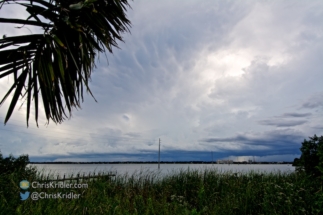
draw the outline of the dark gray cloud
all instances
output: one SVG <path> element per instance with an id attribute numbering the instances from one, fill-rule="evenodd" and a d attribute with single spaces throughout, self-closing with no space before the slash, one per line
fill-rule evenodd
<path id="1" fill-rule="evenodd" d="M 126 119 L 124 120 L 129 121 L 131 119 L 126 115 L 121 116 L 124 118 L 122 119 Z"/>
<path id="2" fill-rule="evenodd" d="M 266 120 L 262 120 L 258 122 L 259 124 L 264 125 L 269 125 L 279 127 L 291 127 L 299 125 L 301 125 L 307 122 L 306 120 L 293 120 L 277 119 L 270 119 Z"/>
<path id="3" fill-rule="evenodd" d="M 301 133 L 295 130 L 287 129 L 280 129 L 278 130 L 274 130 L 261 133 L 244 133 L 236 135 L 231 137 L 217 138 L 204 138 L 200 140 L 201 144 L 205 144 L 211 146 L 213 146 L 222 153 L 226 153 L 228 154 L 232 153 L 236 156 L 249 155 L 258 155 L 263 156 L 279 154 L 299 154 L 299 148 L 303 139 L 304 139 Z M 229 144 L 239 146 L 241 147 L 237 150 L 233 147 L 232 149 L 224 147 Z"/>
<path id="4" fill-rule="evenodd" d="M 307 99 L 307 101 L 302 104 L 302 108 L 315 109 L 313 108 L 323 107 L 323 93 L 320 93 L 316 94 Z"/>
<path id="5" fill-rule="evenodd" d="M 273 142 L 280 143 L 298 143 L 300 139 L 302 136 L 301 135 L 297 135 L 296 132 L 289 132 L 292 130 L 288 130 L 284 129 L 286 130 L 275 130 L 263 133 L 264 134 L 256 134 L 252 135 L 248 134 L 240 134 L 232 137 L 220 138 L 209 138 L 201 139 L 201 142 L 217 143 L 224 142 L 231 142 L 242 143 L 250 145 L 261 145 L 275 143 Z M 288 133 L 290 134 L 285 134 Z"/>
<path id="6" fill-rule="evenodd" d="M 301 117 L 305 117 L 313 115 L 310 113 L 285 113 L 280 117 L 294 117 L 296 118 Z"/>

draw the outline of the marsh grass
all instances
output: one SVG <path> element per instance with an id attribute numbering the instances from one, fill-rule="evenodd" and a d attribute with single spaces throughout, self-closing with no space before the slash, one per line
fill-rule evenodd
<path id="1" fill-rule="evenodd" d="M 130 175 L 126 174 L 113 177 L 101 177 L 97 179 L 87 181 L 89 189 L 70 189 L 54 188 L 50 189 L 30 188 L 29 192 L 66 193 L 72 192 L 80 194 L 80 199 L 41 199 L 35 202 L 29 198 L 25 201 L 21 201 L 19 195 L 19 181 L 23 179 L 33 181 L 40 180 L 41 174 L 27 178 L 14 178 L 18 175 L 0 176 L 0 187 L 9 186 L 6 191 L 0 193 L 1 209 L 0 214 L 53 214 L 57 215 L 62 214 L 136 214 L 140 215 L 147 214 L 240 214 L 322 214 L 322 209 L 320 205 L 322 200 L 322 187 L 320 181 L 309 179 L 306 175 L 294 173 L 271 173 L 251 172 L 247 173 L 227 172 L 221 172 L 214 169 L 205 170 L 182 170 L 162 175 L 155 171 L 140 171 Z"/>

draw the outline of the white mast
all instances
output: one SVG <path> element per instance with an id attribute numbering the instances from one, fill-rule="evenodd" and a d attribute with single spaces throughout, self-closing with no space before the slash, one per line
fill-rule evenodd
<path id="1" fill-rule="evenodd" d="M 159 148 L 158 161 L 158 169 L 160 169 L 160 137 L 159 139 Z"/>

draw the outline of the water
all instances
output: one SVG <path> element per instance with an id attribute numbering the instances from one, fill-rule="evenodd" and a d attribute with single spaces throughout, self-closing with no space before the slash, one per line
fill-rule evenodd
<path id="1" fill-rule="evenodd" d="M 158 170 L 158 164 L 32 164 L 32 166 L 36 166 L 37 170 L 47 175 L 48 173 L 53 174 L 56 176 L 69 176 L 73 174 L 74 176 L 77 174 L 85 175 L 102 172 L 106 173 L 109 172 L 117 173 L 118 175 L 122 175 L 126 174 L 130 175 L 141 172 L 148 173 L 154 173 L 169 174 L 183 170 L 195 170 L 216 169 L 221 172 L 225 172 L 229 171 L 234 172 L 245 172 L 254 171 L 267 173 L 284 172 L 289 173 L 294 172 L 295 168 L 290 164 L 223 164 L 160 164 L 160 170 Z"/>

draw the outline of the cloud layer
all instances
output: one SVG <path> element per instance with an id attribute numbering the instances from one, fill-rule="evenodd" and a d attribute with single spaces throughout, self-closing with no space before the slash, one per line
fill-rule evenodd
<path id="1" fill-rule="evenodd" d="M 286 1 L 250 1 L 246 2 L 230 1 L 131 1 L 131 8 L 128 12 L 128 16 L 132 23 L 131 34 L 124 35 L 125 43 L 119 43 L 121 49 L 114 49 L 114 55 L 108 55 L 109 63 L 101 54 L 92 77 L 91 88 L 97 103 L 87 94 L 81 110 L 74 111 L 71 119 L 57 126 L 51 123 L 47 126 L 25 128 L 24 106 L 15 113 L 9 124 L 0 129 L 0 149 L 5 154 L 15 154 L 28 153 L 32 159 L 48 160 L 153 160 L 158 147 L 158 138 L 162 139 L 162 150 L 167 153 L 166 160 L 208 160 L 211 151 L 215 151 L 215 159 L 230 157 L 238 160 L 242 157 L 257 156 L 258 160 L 291 160 L 299 155 L 301 142 L 306 138 L 315 134 L 322 135 L 322 125 L 323 89 L 320 83 L 322 79 L 323 33 L 321 22 L 323 15 L 323 3 L 319 1 L 304 2 Z M 10 80 L 0 80 L 1 95 L 8 89 Z M 0 30 L 1 34 L 17 34 L 21 31 L 10 31 L 7 27 Z M 4 119 L 8 103 L 0 108 L 0 120 Z M 10 14 L 19 17 L 22 12 L 16 7 Z M 1 17 L 8 16 L 9 12 L 1 11 Z"/>

